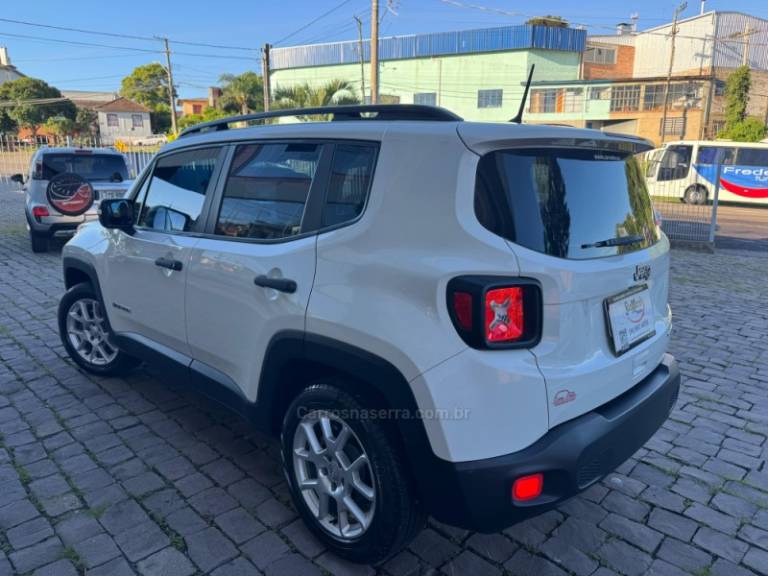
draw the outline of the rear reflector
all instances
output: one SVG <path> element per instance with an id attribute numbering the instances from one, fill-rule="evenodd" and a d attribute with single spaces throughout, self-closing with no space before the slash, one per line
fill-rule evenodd
<path id="1" fill-rule="evenodd" d="M 485 299 L 485 336 L 488 343 L 499 342 L 508 342 L 520 339 L 524 332 L 524 320 L 523 289 L 518 287 L 492 289 L 486 292 Z"/>
<path id="2" fill-rule="evenodd" d="M 543 490 L 543 474 L 541 473 L 521 477 L 515 480 L 512 487 L 512 496 L 515 501 L 526 501 L 534 499 L 540 496 Z"/>
<path id="3" fill-rule="evenodd" d="M 472 310 L 473 306 L 473 299 L 471 294 L 466 292 L 455 292 L 453 295 L 453 309 L 457 322 L 461 328 L 468 331 L 472 330 L 473 324 L 473 314 Z"/>
<path id="4" fill-rule="evenodd" d="M 50 215 L 48 209 L 44 206 L 36 206 L 32 208 L 32 215 L 36 218 L 47 217 Z"/>

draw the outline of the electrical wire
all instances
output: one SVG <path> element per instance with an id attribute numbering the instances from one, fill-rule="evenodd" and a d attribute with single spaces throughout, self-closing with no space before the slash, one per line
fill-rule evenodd
<path id="1" fill-rule="evenodd" d="M 308 28 L 317 22 L 351 2 L 353 0 L 343 0 L 339 4 L 310 21 L 284 37 L 273 43 L 273 46 L 277 46 Z"/>

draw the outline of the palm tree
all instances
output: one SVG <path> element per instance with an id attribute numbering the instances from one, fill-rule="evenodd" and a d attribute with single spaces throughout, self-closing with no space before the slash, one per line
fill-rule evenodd
<path id="1" fill-rule="evenodd" d="M 254 72 L 245 72 L 239 75 L 225 74 L 220 75 L 220 81 L 222 85 L 222 91 L 221 104 L 224 109 L 230 112 L 238 112 L 242 114 L 247 114 L 252 111 L 259 111 L 263 110 L 263 90 L 262 77 Z"/>
<path id="2" fill-rule="evenodd" d="M 348 81 L 339 79 L 331 80 L 320 86 L 313 86 L 308 83 L 295 85 L 287 88 L 277 87 L 274 92 L 273 97 L 275 108 L 292 108 L 326 107 L 334 105 L 359 104 L 359 99 L 356 95 L 357 89 Z"/>

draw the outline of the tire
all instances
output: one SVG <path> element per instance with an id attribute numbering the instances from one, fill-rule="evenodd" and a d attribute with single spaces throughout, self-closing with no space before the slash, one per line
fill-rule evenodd
<path id="1" fill-rule="evenodd" d="M 30 238 L 31 248 L 33 253 L 43 253 L 48 251 L 49 245 L 49 239 L 46 235 L 40 234 L 30 230 Z"/>
<path id="2" fill-rule="evenodd" d="M 118 349 L 112 341 L 112 333 L 100 299 L 91 285 L 85 282 L 71 287 L 60 300 L 58 312 L 59 331 L 62 342 L 72 360 L 85 370 L 91 373 L 101 375 L 120 375 L 135 367 L 139 362 Z"/>
<path id="3" fill-rule="evenodd" d="M 708 193 L 706 189 L 701 186 L 691 186 L 684 192 L 684 199 L 685 203 L 693 205 L 706 205 L 708 198 Z"/>
<path id="4" fill-rule="evenodd" d="M 281 438 L 283 464 L 294 503 L 307 526 L 334 553 L 353 562 L 372 564 L 383 562 L 403 549 L 413 538 L 424 524 L 424 514 L 416 496 L 407 465 L 395 433 L 383 421 L 363 417 L 364 403 L 350 395 L 335 382 L 324 382 L 311 385 L 300 393 L 290 406 L 284 418 Z M 347 534 L 343 530 L 338 500 L 354 502 L 360 514 L 348 513 Z M 320 520 L 321 498 L 317 495 L 324 490 L 320 485 L 343 491 L 337 497 L 328 495 L 327 514 Z M 356 486 L 364 486 L 368 496 L 354 485 L 347 468 L 355 462 L 362 462 L 356 469 Z M 315 431 L 315 438 L 322 450 L 312 451 L 307 429 Z M 300 480 L 315 479 L 317 487 L 303 490 L 299 488 Z M 348 429 L 347 438 L 337 449 L 333 446 L 340 438 L 345 425 Z M 323 418 L 327 419 L 332 434 L 323 434 Z M 367 517 L 367 526 L 356 518 Z M 367 455 L 367 463 L 359 459 Z"/>

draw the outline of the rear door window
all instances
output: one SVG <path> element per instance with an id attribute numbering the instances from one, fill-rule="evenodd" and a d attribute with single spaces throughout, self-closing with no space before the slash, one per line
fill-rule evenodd
<path id="1" fill-rule="evenodd" d="M 521 246 L 552 256 L 571 259 L 582 259 L 613 256 L 646 248 L 656 243 L 659 239 L 650 198 L 647 191 L 641 166 L 634 156 L 614 152 L 568 149 L 499 150 L 483 156 L 478 165 L 475 198 L 475 212 L 481 224 L 493 232 Z M 594 243 L 628 236 L 638 237 L 638 241 L 620 246 L 594 246 Z"/>
<path id="2" fill-rule="evenodd" d="M 337 144 L 334 152 L 326 200 L 323 208 L 322 227 L 336 226 L 355 219 L 362 213 L 369 193 L 377 151 L 377 147 L 372 144 Z"/>
<path id="3" fill-rule="evenodd" d="M 224 190 L 221 206 L 214 234 L 239 238 L 266 240 L 275 240 L 299 235 L 308 196 L 318 165 L 323 144 L 314 143 L 270 143 L 266 144 L 249 144 L 240 146 L 236 149 Z"/>

